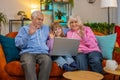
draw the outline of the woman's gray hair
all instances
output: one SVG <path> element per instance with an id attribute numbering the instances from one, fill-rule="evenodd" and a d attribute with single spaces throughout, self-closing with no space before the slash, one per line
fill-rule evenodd
<path id="1" fill-rule="evenodd" d="M 43 16 L 43 13 L 41 11 L 37 10 L 37 11 L 32 12 L 31 17 L 34 18 L 35 18 L 39 15 Z"/>
<path id="2" fill-rule="evenodd" d="M 69 19 L 67 24 L 70 29 L 70 24 L 71 20 L 75 21 L 79 21 L 78 22 L 80 26 L 83 26 L 83 24 L 80 18 L 81 17 L 79 17 L 75 15 L 71 15 L 69 18 Z"/>

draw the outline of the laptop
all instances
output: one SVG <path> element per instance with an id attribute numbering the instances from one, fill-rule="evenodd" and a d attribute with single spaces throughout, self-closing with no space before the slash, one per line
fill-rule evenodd
<path id="1" fill-rule="evenodd" d="M 62 56 L 69 55 L 73 56 L 77 55 L 78 51 L 78 49 L 80 41 L 76 39 L 60 38 L 55 37 L 52 51 L 50 53 L 51 56 Z"/>

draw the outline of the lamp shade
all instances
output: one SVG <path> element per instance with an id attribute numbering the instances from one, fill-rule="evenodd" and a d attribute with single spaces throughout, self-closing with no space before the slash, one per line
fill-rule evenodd
<path id="1" fill-rule="evenodd" d="M 105 8 L 112 7 L 117 7 L 117 0 L 101 0 L 101 8 Z"/>

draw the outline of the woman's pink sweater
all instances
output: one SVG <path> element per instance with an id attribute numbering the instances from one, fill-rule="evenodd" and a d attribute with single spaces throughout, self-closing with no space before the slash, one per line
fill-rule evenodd
<path id="1" fill-rule="evenodd" d="M 82 52 L 86 54 L 93 51 L 97 51 L 101 52 L 98 46 L 98 43 L 96 38 L 93 32 L 90 28 L 91 27 L 84 26 L 84 35 L 82 39 L 80 36 L 75 32 L 77 31 L 69 30 L 67 33 L 67 38 L 77 39 L 80 40 L 80 44 L 78 50 L 78 52 Z"/>

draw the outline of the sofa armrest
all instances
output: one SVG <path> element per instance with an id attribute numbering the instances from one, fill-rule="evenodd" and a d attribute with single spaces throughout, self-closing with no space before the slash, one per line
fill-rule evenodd
<path id="1" fill-rule="evenodd" d="M 7 64 L 6 61 L 5 57 L 4 52 L 1 45 L 0 46 L 0 70 L 2 67 L 3 69 L 6 64 Z"/>
<path id="2" fill-rule="evenodd" d="M 0 79 L 4 80 L 2 79 L 7 80 L 8 80 L 9 75 L 7 74 L 5 70 L 5 66 L 7 63 L 5 57 L 4 52 L 1 45 L 0 46 Z M 9 80 L 11 80 L 10 77 Z"/>

